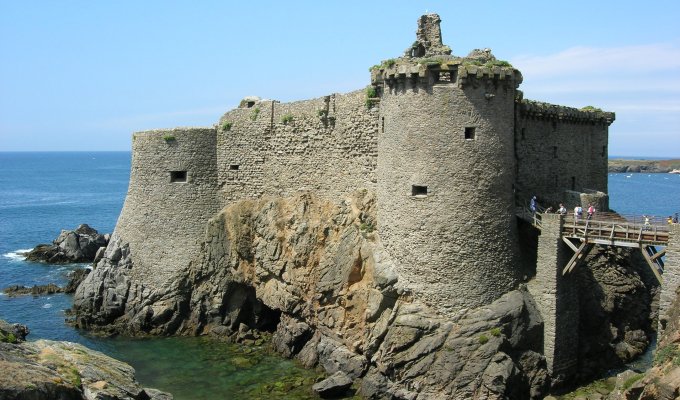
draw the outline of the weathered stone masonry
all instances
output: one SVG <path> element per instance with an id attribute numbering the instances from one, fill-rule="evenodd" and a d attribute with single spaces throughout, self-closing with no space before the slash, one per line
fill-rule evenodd
<path id="1" fill-rule="evenodd" d="M 567 191 L 606 190 L 606 160 L 607 130 L 615 115 L 596 111 L 585 111 L 526 101 L 517 89 L 522 80 L 520 72 L 505 62 L 498 62 L 488 50 L 475 50 L 466 57 L 455 57 L 441 41 L 438 15 L 421 17 L 418 39 L 399 59 L 387 60 L 372 69 L 371 82 L 376 98 L 368 99 L 366 90 L 289 103 L 247 97 L 239 107 L 224 114 L 215 127 L 141 132 L 134 135 L 132 171 L 128 195 L 115 235 L 130 246 L 134 262 L 133 277 L 144 287 L 161 287 L 200 251 L 196 241 L 211 216 L 228 204 L 241 199 L 287 195 L 303 189 L 322 197 L 336 201 L 360 187 L 378 193 L 378 229 L 382 240 L 397 265 L 402 286 L 447 315 L 457 315 L 467 309 L 492 302 L 519 284 L 517 227 L 514 209 L 517 198 L 534 194 L 547 201 L 560 201 Z"/>

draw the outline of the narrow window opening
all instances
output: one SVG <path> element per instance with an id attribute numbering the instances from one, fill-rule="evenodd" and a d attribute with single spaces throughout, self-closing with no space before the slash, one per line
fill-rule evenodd
<path id="1" fill-rule="evenodd" d="M 250 108 L 254 106 L 255 104 L 255 102 L 253 101 L 248 101 L 246 105 L 247 105 L 247 108 Z"/>
<path id="2" fill-rule="evenodd" d="M 521 131 L 521 139 L 524 140 L 525 140 L 526 136 L 525 133 L 526 135 L 526 128 L 522 128 Z"/>
<path id="3" fill-rule="evenodd" d="M 229 170 L 230 170 L 234 171 L 239 170 L 239 165 L 233 164 L 229 166 Z"/>
<path id="4" fill-rule="evenodd" d="M 576 186 L 576 179 L 573 175 L 571 178 L 571 190 L 574 191 Z"/>
<path id="5" fill-rule="evenodd" d="M 557 121 L 552 121 L 552 127 L 553 131 L 557 131 Z"/>
<path id="6" fill-rule="evenodd" d="M 427 196 L 428 192 L 428 190 L 427 186 L 423 186 L 413 185 L 412 188 L 412 196 Z"/>
<path id="7" fill-rule="evenodd" d="M 381 117 L 381 133 L 384 133 L 385 129 L 385 117 Z"/>
<path id="8" fill-rule="evenodd" d="M 553 158 L 557 158 L 557 146 L 553 146 Z"/>
<path id="9" fill-rule="evenodd" d="M 170 182 L 175 183 L 183 183 L 187 182 L 187 171 L 170 171 Z"/>
<path id="10" fill-rule="evenodd" d="M 604 157 L 605 157 L 607 152 L 606 151 L 606 145 L 603 145 L 602 148 L 601 156 Z"/>
<path id="11" fill-rule="evenodd" d="M 466 140 L 474 140 L 475 138 L 475 132 L 476 128 L 474 127 L 466 127 L 464 131 L 464 135 Z"/>

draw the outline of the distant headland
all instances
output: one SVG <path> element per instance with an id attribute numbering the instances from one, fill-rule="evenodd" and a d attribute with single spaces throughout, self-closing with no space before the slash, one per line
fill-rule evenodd
<path id="1" fill-rule="evenodd" d="M 651 160 L 637 159 L 631 159 L 617 158 L 608 160 L 608 172 L 618 173 L 633 172 L 660 173 L 676 173 L 680 174 L 680 159 Z"/>

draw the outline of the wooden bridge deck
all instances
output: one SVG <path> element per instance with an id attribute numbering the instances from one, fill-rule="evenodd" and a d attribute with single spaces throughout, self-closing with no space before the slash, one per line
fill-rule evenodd
<path id="1" fill-rule="evenodd" d="M 665 254 L 665 248 L 658 252 L 656 246 L 667 246 L 669 239 L 670 231 L 668 223 L 663 219 L 641 216 L 624 216 L 612 213 L 597 213 L 591 218 L 575 218 L 573 214 L 564 215 L 561 231 L 562 240 L 574 251 L 574 255 L 563 269 L 563 274 L 567 274 L 573 270 L 583 261 L 594 245 L 604 245 L 639 248 L 660 283 L 664 265 L 661 257 Z M 543 229 L 542 213 L 544 210 L 538 209 L 535 214 L 525 207 L 518 207 L 517 216 L 541 230 Z"/>

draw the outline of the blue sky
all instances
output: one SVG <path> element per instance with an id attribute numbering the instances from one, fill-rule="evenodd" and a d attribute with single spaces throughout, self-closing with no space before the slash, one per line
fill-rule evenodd
<path id="1" fill-rule="evenodd" d="M 289 101 L 351 91 L 366 86 L 370 78 L 368 68 L 384 59 L 398 56 L 414 41 L 417 18 L 427 11 L 441 15 L 443 38 L 456 55 L 465 55 L 474 48 L 491 48 L 497 58 L 509 61 L 523 73 L 525 98 L 578 107 L 593 105 L 617 113 L 617 120 L 610 128 L 610 155 L 680 157 L 680 1 L 621 2 L 613 1 L 392 1 L 239 2 L 209 1 L 0 1 L 0 151 L 29 150 L 129 150 L 132 131 L 179 126 L 209 126 L 247 95 Z"/>

